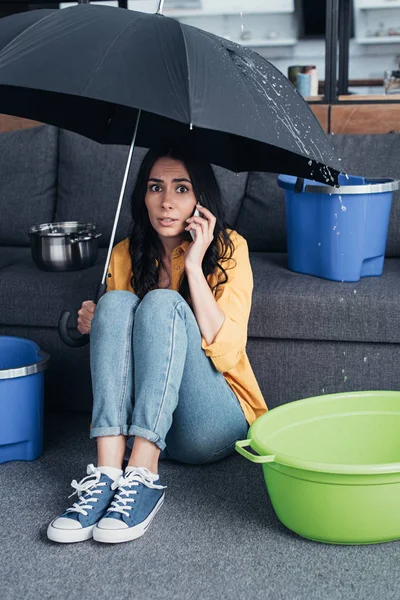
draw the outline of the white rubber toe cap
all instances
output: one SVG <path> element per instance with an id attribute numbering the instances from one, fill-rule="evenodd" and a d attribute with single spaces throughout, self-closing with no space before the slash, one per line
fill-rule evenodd
<path id="1" fill-rule="evenodd" d="M 52 527 L 57 528 L 55 529 L 71 530 L 75 530 L 82 529 L 82 528 L 81 524 L 77 521 L 69 518 L 63 517 L 59 517 L 52 523 Z"/>
<path id="2" fill-rule="evenodd" d="M 128 528 L 128 525 L 122 521 L 117 519 L 109 518 L 103 518 L 98 522 L 97 527 L 102 529 L 113 530 L 124 529 Z"/>

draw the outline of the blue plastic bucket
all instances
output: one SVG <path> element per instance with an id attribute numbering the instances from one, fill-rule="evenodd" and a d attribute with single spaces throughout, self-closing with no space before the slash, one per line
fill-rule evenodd
<path id="1" fill-rule="evenodd" d="M 299 180 L 295 177 L 286 175 L 278 175 L 278 185 L 285 190 L 288 267 L 293 271 L 336 281 L 358 281 L 361 277 L 382 275 L 393 190 L 399 189 L 399 182 L 391 179 L 367 179 L 362 177 L 339 175 L 339 183 L 340 187 L 336 188 L 310 180 Z"/>
<path id="2" fill-rule="evenodd" d="M 50 356 L 41 350 L 35 342 L 23 338 L 6 336 L 0 336 L 0 463 L 16 460 L 33 460 L 42 454 L 43 448 L 44 379 L 44 371 L 48 366 Z"/>

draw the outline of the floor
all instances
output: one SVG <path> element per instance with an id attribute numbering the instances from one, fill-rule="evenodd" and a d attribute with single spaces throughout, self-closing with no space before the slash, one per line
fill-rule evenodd
<path id="1" fill-rule="evenodd" d="M 160 475 L 167 488 L 165 502 L 145 535 L 136 541 L 117 545 L 98 544 L 92 540 L 66 546 L 50 542 L 46 536 L 47 523 L 73 502 L 66 497 L 73 491 L 69 482 L 86 476 L 86 464 L 96 463 L 95 442 L 88 437 L 90 415 L 78 413 L 52 413 L 45 416 L 44 454 L 33 462 L 16 461 L 0 464 L 0 600 L 29 599 L 51 600 L 104 598 L 131 599 L 187 599 L 212 600 L 218 599 L 327 600 L 398 600 L 400 596 L 399 566 L 400 562 L 400 542 L 361 546 L 335 546 L 308 541 L 287 530 L 277 519 L 268 497 L 261 466 L 252 464 L 237 453 L 219 462 L 202 466 L 186 465 L 164 461 L 160 462 Z"/>

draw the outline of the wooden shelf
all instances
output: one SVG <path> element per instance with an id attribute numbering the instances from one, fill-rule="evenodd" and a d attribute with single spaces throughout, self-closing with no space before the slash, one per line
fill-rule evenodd
<path id="1" fill-rule="evenodd" d="M 317 102 L 321 103 L 324 99 L 324 96 L 319 94 L 320 95 L 313 96 L 309 96 L 303 98 L 308 102 Z"/>
<path id="2" fill-rule="evenodd" d="M 330 132 L 337 134 L 378 134 L 387 133 L 391 131 L 399 131 L 400 117 L 400 102 L 391 102 L 388 98 L 388 102 L 382 102 L 378 104 L 357 104 L 357 102 L 353 102 L 346 104 L 337 104 L 331 106 Z M 341 99 L 349 99 L 349 96 L 342 96 Z M 375 96 L 375 98 L 381 100 L 383 96 Z M 359 101 L 364 97 L 360 96 Z"/>
<path id="3" fill-rule="evenodd" d="M 400 102 L 400 94 L 377 94 L 359 95 L 355 94 L 353 95 L 342 95 L 338 96 L 338 101 L 350 101 L 356 103 L 360 101 L 369 101 L 373 102 L 378 100 L 379 101 L 384 101 L 390 103 L 390 102 L 395 104 Z"/>

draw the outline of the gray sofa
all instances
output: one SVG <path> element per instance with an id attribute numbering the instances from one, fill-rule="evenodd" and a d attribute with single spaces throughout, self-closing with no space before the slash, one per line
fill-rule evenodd
<path id="1" fill-rule="evenodd" d="M 25 337 L 35 341 L 51 355 L 51 364 L 45 378 L 45 410 L 69 410 L 90 411 L 92 402 L 88 346 L 76 349 L 65 346 L 58 337 L 57 324 L 62 311 L 67 308 L 72 314 L 71 324 L 76 327 L 76 314 L 83 300 L 93 298 L 103 272 L 109 238 L 128 151 L 127 147 L 100 145 L 78 135 L 48 126 L 0 133 L 0 334 Z M 287 268 L 284 201 L 283 191 L 276 185 L 276 174 L 244 173 L 237 175 L 216 166 L 215 170 L 225 198 L 228 223 L 248 240 L 254 279 L 253 302 L 249 325 L 247 352 L 269 408 L 313 395 L 356 390 L 381 389 L 400 389 L 400 215 L 399 198 L 394 195 L 383 276 L 362 279 L 356 283 L 339 283 L 291 272 Z M 81 220 L 97 221 L 102 235 L 97 265 L 81 271 L 58 273 L 40 271 L 32 261 L 28 231 L 29 225 L 59 220 Z M 358 175 L 400 178 L 398 158 L 399 134 L 331 137 L 348 172 Z M 126 237 L 130 218 L 128 204 L 125 200 L 115 242 Z M 144 149 L 137 149 L 126 192 L 131 192 Z"/>

